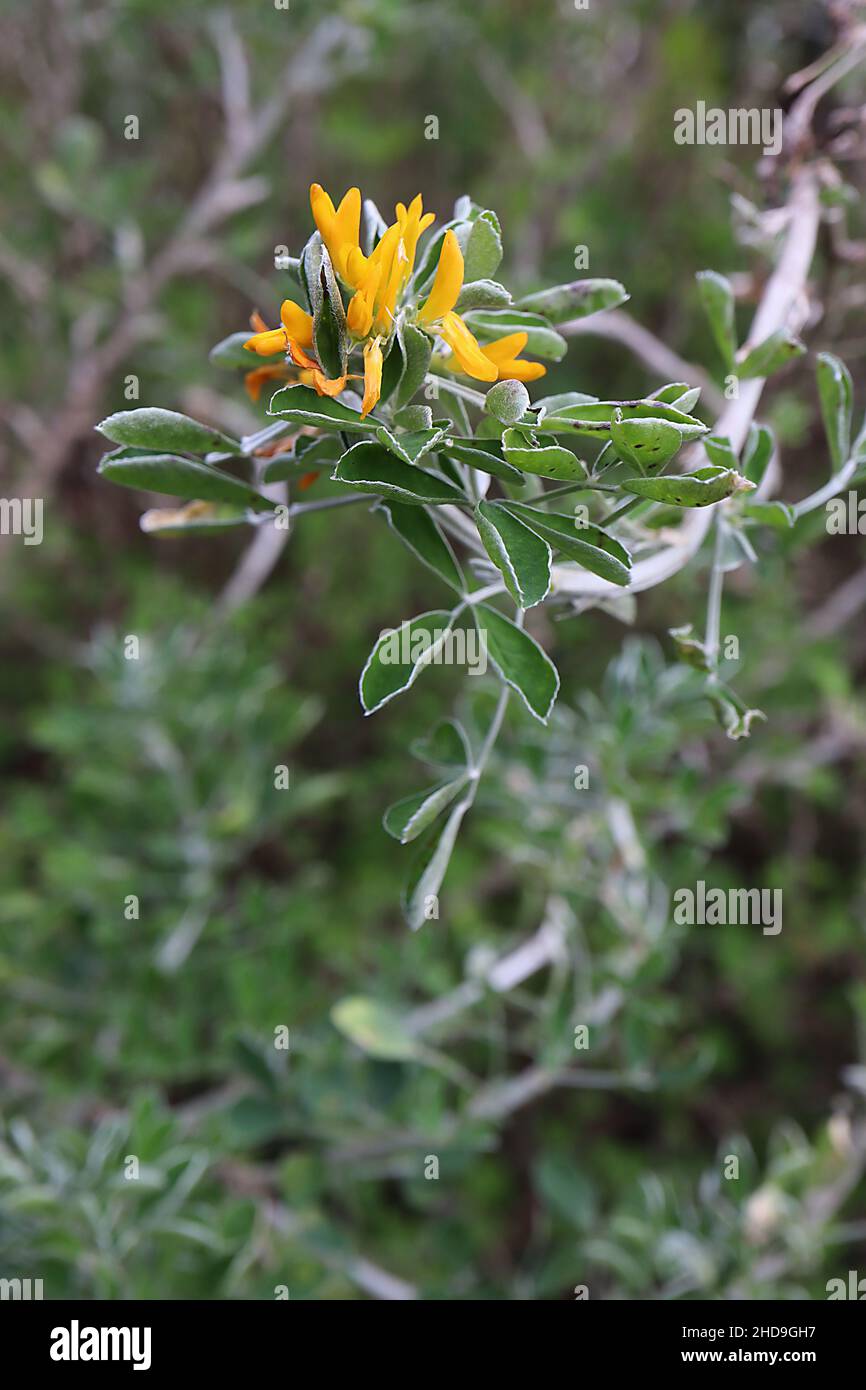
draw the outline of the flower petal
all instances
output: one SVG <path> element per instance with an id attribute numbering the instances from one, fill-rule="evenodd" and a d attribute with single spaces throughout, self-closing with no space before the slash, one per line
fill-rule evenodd
<path id="1" fill-rule="evenodd" d="M 463 371 L 476 379 L 494 382 L 498 376 L 498 368 L 484 354 L 481 348 L 461 317 L 452 311 L 446 312 L 438 329 L 440 335 L 453 352 Z"/>
<path id="2" fill-rule="evenodd" d="M 303 347 L 312 346 L 314 325 L 312 316 L 292 301 L 287 299 L 281 305 L 280 316 L 283 326 L 291 339 Z"/>
<path id="3" fill-rule="evenodd" d="M 383 366 L 383 357 L 379 337 L 366 343 L 364 350 L 364 391 L 361 415 L 362 420 L 374 408 L 380 398 Z"/>
<path id="4" fill-rule="evenodd" d="M 430 294 L 418 315 L 418 322 L 429 323 L 438 320 L 453 310 L 462 289 L 464 273 L 464 260 L 458 241 L 453 231 L 449 229 L 445 234 L 436 273 Z"/>

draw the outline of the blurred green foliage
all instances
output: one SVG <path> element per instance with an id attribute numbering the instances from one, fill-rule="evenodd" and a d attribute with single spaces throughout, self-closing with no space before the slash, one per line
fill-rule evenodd
<path id="1" fill-rule="evenodd" d="M 304 519 L 266 589 L 231 619 L 214 615 L 213 600 L 242 552 L 240 540 L 154 543 L 137 532 L 137 501 L 95 480 L 92 421 L 123 404 L 126 373 L 139 376 L 142 400 L 256 423 L 240 387 L 208 366 L 207 347 L 281 299 L 272 248 L 305 239 L 308 183 L 359 184 L 383 206 L 418 190 L 440 212 L 467 189 L 502 215 L 512 280 L 528 289 L 571 276 L 575 246 L 589 246 L 589 273 L 623 279 L 636 317 L 672 346 L 716 368 L 691 286 L 695 270 L 754 266 L 731 232 L 730 188 L 758 200 L 749 151 L 680 150 L 665 135 L 674 108 L 697 100 L 774 105 L 785 74 L 813 59 L 832 36 L 821 4 L 629 3 L 577 12 L 564 0 L 527 4 L 348 0 L 327 10 L 296 0 L 285 13 L 250 0 L 229 7 L 246 48 L 255 100 L 274 94 L 288 56 L 312 44 L 275 132 L 238 176 L 265 179 L 258 198 L 217 224 L 159 284 L 147 277 L 206 184 L 225 129 L 212 6 L 141 0 L 122 7 L 44 0 L 31 8 L 5 6 L 3 316 L 4 468 L 23 491 L 32 469 L 48 497 L 46 544 L 16 553 L 0 639 L 0 749 L 6 786 L 0 817 L 0 1056 L 6 1125 L 0 1156 L 0 1275 L 44 1277 L 47 1297 L 274 1297 L 333 1299 L 408 1291 L 435 1299 L 604 1297 L 823 1297 L 825 1282 L 866 1260 L 854 1139 L 865 1093 L 863 649 L 856 633 L 812 633 L 805 619 L 858 563 L 859 537 L 820 544 L 820 515 L 762 541 L 760 563 L 731 575 L 722 621 L 740 637 L 739 691 L 769 718 L 748 744 L 727 744 L 665 633 L 696 618 L 695 573 L 639 599 L 636 635 L 599 610 L 567 618 L 537 635 L 556 644 L 564 695 L 549 739 L 514 710 L 451 867 L 440 920 L 410 936 L 395 909 L 402 851 L 380 830 L 380 813 L 409 787 L 404 748 L 456 692 L 453 671 L 431 671 L 404 701 L 364 721 L 354 682 L 378 630 L 437 602 L 436 582 L 408 558 L 380 520 L 352 510 Z M 784 891 L 784 930 L 671 927 L 670 893 L 700 877 L 720 886 L 775 884 Z M 815 487 L 817 420 L 808 369 L 795 368 L 766 403 L 796 486 Z M 579 337 L 544 386 L 633 394 L 660 383 L 616 345 Z M 336 1004 L 358 995 L 388 1006 L 415 1041 L 408 1061 L 384 1060 L 349 1043 L 330 1017 Z M 551 959 L 507 994 L 490 985 L 489 968 L 545 924 Z M 863 379 L 846 266 L 833 266 L 831 303 L 818 334 L 853 347 L 847 359 Z M 478 688 L 459 711 L 472 730 L 489 718 L 490 689 Z M 853 1171 L 852 1195 L 827 1217 L 817 1197 Z M 574 1028 L 587 1024 L 592 1048 L 575 1053 Z M 124 659 L 126 636 L 140 637 L 141 660 Z M 139 115 L 140 140 L 123 139 L 127 115 Z M 424 140 L 427 115 L 440 117 L 440 140 Z M 576 765 L 588 765 L 590 788 L 574 790 Z M 739 1179 L 725 1180 L 726 1155 L 740 1158 Z M 273 1047 L 276 1028 L 289 1029 L 289 1052 Z M 290 768 L 290 790 L 273 785 L 278 766 Z"/>

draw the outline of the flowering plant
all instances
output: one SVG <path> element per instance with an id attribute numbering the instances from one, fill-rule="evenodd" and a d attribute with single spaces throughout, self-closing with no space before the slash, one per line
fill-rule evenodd
<path id="1" fill-rule="evenodd" d="M 503 252 L 497 215 L 462 197 L 448 223 L 437 227 L 418 196 L 388 224 L 355 187 L 336 206 L 317 183 L 309 194 L 316 229 L 298 257 L 281 260 L 293 286 L 272 329 L 255 313 L 252 334 L 237 332 L 213 349 L 214 362 L 244 368 L 246 390 L 258 402 L 267 383 L 278 385 L 267 406 L 272 423 L 240 440 L 172 411 L 147 408 L 113 414 L 98 427 L 116 446 L 99 464 L 104 477 L 186 500 L 181 509 L 147 511 L 140 522 L 145 531 L 176 536 L 251 525 L 286 529 L 306 511 L 366 500 L 453 597 L 447 606 L 415 615 L 379 636 L 360 677 L 361 704 L 370 715 L 411 687 L 427 665 L 452 658 L 455 635 L 467 626 L 502 684 L 490 726 L 473 742 L 456 720 L 443 720 L 423 747 L 438 781 L 389 808 L 384 827 L 401 842 L 419 841 L 404 904 L 410 926 L 438 915 L 438 894 L 454 844 L 514 691 L 536 721 L 548 722 L 560 686 L 553 660 L 524 626 L 525 612 L 550 601 L 573 613 L 657 583 L 690 559 L 714 524 L 715 544 L 705 641 L 683 628 L 671 633 L 679 656 L 701 674 L 696 679 L 730 737 L 744 737 L 760 712 L 746 708 L 720 675 L 719 618 L 724 572 L 756 556 L 749 534 L 757 527 L 785 527 L 848 483 L 862 463 L 863 437 L 850 445 L 851 382 L 843 363 L 825 353 L 818 361 L 819 391 L 835 469 L 830 483 L 794 507 L 766 500 L 775 455 L 772 434 L 752 419 L 763 379 L 806 350 L 786 322 L 790 305 L 765 334 L 757 318 L 749 341 L 738 346 L 732 286 L 713 271 L 699 277 L 701 295 L 726 371 L 726 393 L 734 403 L 714 435 L 695 413 L 700 391 L 686 382 L 668 382 L 643 399 L 607 400 L 575 390 L 531 400 L 526 387 L 567 351 L 562 324 L 621 304 L 628 296 L 616 280 L 582 279 L 516 299 L 496 277 Z M 325 472 L 339 489 L 332 497 L 292 503 L 285 485 L 309 489 Z"/>

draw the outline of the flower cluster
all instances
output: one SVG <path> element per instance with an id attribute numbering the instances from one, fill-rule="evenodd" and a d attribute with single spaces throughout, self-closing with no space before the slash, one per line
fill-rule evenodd
<path id="1" fill-rule="evenodd" d="M 328 310 L 348 341 L 336 373 L 315 354 L 316 316 L 289 298 L 280 307 L 281 326 L 270 330 L 258 320 L 253 324 L 258 330 L 244 346 L 264 358 L 285 353 L 319 395 L 339 396 L 351 378 L 363 376 L 362 419 L 372 410 L 380 399 L 384 358 L 400 315 L 442 345 L 442 367 L 487 383 L 503 380 L 531 381 L 545 374 L 544 365 L 520 358 L 529 336 L 519 330 L 480 345 L 456 307 L 464 286 L 464 257 L 455 231 L 447 227 L 441 235 L 436 268 L 429 289 L 414 272 L 419 241 L 435 220 L 432 213 L 424 213 L 421 194 L 408 205 L 397 203 L 394 223 L 383 229 L 368 255 L 360 245 L 362 202 L 359 188 L 350 188 L 336 209 L 328 193 L 316 183 L 309 190 L 312 214 L 337 284 L 336 295 L 331 291 Z M 264 380 L 285 375 L 283 366 L 269 366 L 248 373 L 247 388 L 257 400 Z M 356 350 L 363 354 L 363 374 L 348 371 L 348 356 Z M 321 293 L 328 296 L 331 276 L 324 269 Z"/>

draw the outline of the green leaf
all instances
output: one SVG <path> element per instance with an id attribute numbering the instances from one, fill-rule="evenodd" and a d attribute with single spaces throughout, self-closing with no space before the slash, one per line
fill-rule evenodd
<path id="1" fill-rule="evenodd" d="M 262 474 L 262 481 L 266 484 L 284 480 L 317 469 L 332 468 L 344 451 L 342 442 L 337 435 L 328 434 L 315 437 L 299 436 L 291 450 L 285 454 L 275 455 L 267 461 Z"/>
<path id="2" fill-rule="evenodd" d="M 413 325 L 405 324 L 400 331 L 405 365 L 404 371 L 394 396 L 394 404 L 397 409 L 408 404 L 423 384 L 428 370 L 432 351 L 432 343 L 427 334 Z"/>
<path id="3" fill-rule="evenodd" d="M 263 357 L 245 348 L 244 344 L 252 335 L 252 330 L 233 333 L 214 346 L 209 353 L 209 360 L 219 365 L 231 368 L 240 368 L 253 371 L 257 366 L 273 364 L 282 361 L 286 353 L 282 351 Z"/>
<path id="4" fill-rule="evenodd" d="M 423 669 L 433 661 L 447 639 L 453 623 L 453 614 L 442 610 L 433 610 L 403 622 L 396 630 L 388 630 L 381 634 L 370 655 L 361 674 L 359 685 L 361 704 L 366 714 L 372 714 L 414 684 Z"/>
<path id="5" fill-rule="evenodd" d="M 478 280 L 492 278 L 501 262 L 503 250 L 498 220 L 493 212 L 485 211 L 480 214 L 475 221 L 457 228 L 456 233 L 464 258 L 464 281 L 470 283 Z"/>
<path id="6" fill-rule="evenodd" d="M 553 287 L 521 298 L 517 303 L 519 308 L 541 314 L 551 323 L 561 323 L 567 320 L 583 318 L 601 311 L 619 306 L 628 300 L 629 296 L 620 282 L 610 279 L 597 278 L 578 280 Z"/>
<path id="7" fill-rule="evenodd" d="M 682 436 L 677 426 L 662 418 L 644 418 L 624 419 L 621 410 L 615 410 L 611 424 L 611 437 L 614 448 L 620 456 L 644 472 L 662 467 L 677 453 L 682 444 Z"/>
<path id="8" fill-rule="evenodd" d="M 146 453 L 130 455 L 125 450 L 123 458 L 117 453 L 106 455 L 97 468 L 101 475 L 121 485 L 193 500 L 224 501 L 259 510 L 274 509 L 276 505 L 242 481 L 204 462 L 191 460 L 170 454 Z"/>
<path id="9" fill-rule="evenodd" d="M 240 453 L 240 444 L 220 431 L 204 425 L 178 412 L 154 407 L 145 407 L 134 410 L 118 412 L 104 419 L 96 428 L 108 439 L 116 443 L 156 452 L 205 454 L 214 451 Z"/>
<path id="10" fill-rule="evenodd" d="M 249 524 L 247 510 L 228 504 L 209 502 L 193 501 L 180 508 L 147 510 L 139 519 L 139 525 L 142 532 L 168 538 L 196 534 L 218 533 L 235 527 Z"/>
<path id="11" fill-rule="evenodd" d="M 327 250 L 323 247 L 318 276 L 318 290 L 315 301 L 314 322 L 314 340 L 317 358 L 327 375 L 333 379 L 343 376 L 347 371 L 348 341 L 345 310 Z"/>
<path id="12" fill-rule="evenodd" d="M 531 636 L 498 611 L 486 604 L 475 604 L 473 610 L 477 628 L 491 662 L 503 680 L 518 693 L 529 711 L 542 723 L 547 723 L 559 689 L 559 675 L 551 660 Z"/>
<path id="13" fill-rule="evenodd" d="M 362 441 L 351 448 L 341 458 L 332 476 L 332 480 L 350 485 L 355 489 L 415 505 L 426 503 L 437 504 L 465 502 L 464 494 L 443 478 L 417 466 L 408 464 L 377 443 Z"/>
<path id="14" fill-rule="evenodd" d="M 293 384 L 279 389 L 271 399 L 268 414 L 296 424 L 314 426 L 320 429 L 373 434 L 380 426 L 381 422 L 369 416 L 363 421 L 358 413 L 339 401 L 325 396 L 318 396 L 314 389 L 302 384 Z"/>
<path id="15" fill-rule="evenodd" d="M 431 429 L 433 425 L 432 408 L 427 405 L 418 404 L 406 406 L 394 413 L 393 424 L 399 428 L 411 432 L 416 432 L 423 429 Z M 446 428 L 450 426 L 450 421 L 445 421 Z"/>
<path id="16" fill-rule="evenodd" d="M 529 393 L 521 381 L 514 380 L 504 380 L 492 386 L 487 393 L 485 401 L 485 411 L 504 425 L 513 425 L 522 418 L 530 403 Z"/>
<path id="17" fill-rule="evenodd" d="M 476 508 L 475 517 L 481 539 L 490 558 L 502 574 L 507 588 L 517 605 L 522 608 L 528 608 L 542 601 L 550 590 L 550 574 L 551 550 L 546 541 L 500 504 L 481 501 Z"/>
<path id="18" fill-rule="evenodd" d="M 768 377 L 786 365 L 796 357 L 803 355 L 806 351 L 805 344 L 782 328 L 746 354 L 736 367 L 737 375 L 742 379 Z"/>
<path id="19" fill-rule="evenodd" d="M 522 486 L 525 480 L 519 469 L 506 461 L 503 456 L 501 446 L 498 442 L 475 439 L 470 441 L 450 438 L 442 447 L 447 456 L 507 482 Z"/>
<path id="20" fill-rule="evenodd" d="M 352 996 L 339 1001 L 331 1010 L 331 1019 L 336 1029 L 369 1056 L 385 1061 L 407 1061 L 418 1057 L 419 1046 L 412 1034 L 405 1028 L 399 1015 L 391 1007 L 366 997 Z"/>
<path id="21" fill-rule="evenodd" d="M 556 433 L 575 431 L 602 440 L 610 430 L 616 411 L 621 411 L 623 422 L 638 419 L 663 420 L 676 426 L 684 441 L 703 436 L 708 432 L 707 427 L 699 420 L 670 405 L 651 399 L 636 401 L 599 401 L 561 409 L 544 417 L 544 429 Z"/>
<path id="22" fill-rule="evenodd" d="M 468 782 L 468 773 L 456 779 L 437 784 L 394 803 L 385 813 L 383 825 L 387 833 L 404 844 L 414 840 L 435 821 Z"/>
<path id="23" fill-rule="evenodd" d="M 526 432 L 512 428 L 504 430 L 503 445 L 506 461 L 525 472 L 564 481 L 584 480 L 587 476 L 586 466 L 570 450 L 553 442 L 527 443 Z M 544 435 L 539 439 L 544 442 Z"/>
<path id="24" fill-rule="evenodd" d="M 738 460 L 729 440 L 726 436 L 708 435 L 701 441 L 711 464 L 722 468 L 733 469 L 738 469 Z"/>
<path id="25" fill-rule="evenodd" d="M 694 668 L 703 672 L 709 672 L 711 668 L 706 648 L 703 642 L 693 635 L 693 627 L 691 623 L 681 627 L 668 629 L 670 636 L 674 641 L 679 659 Z"/>
<path id="26" fill-rule="evenodd" d="M 427 910 L 433 905 L 430 900 L 436 900 L 447 870 L 462 821 L 471 803 L 464 797 L 452 809 L 443 828 L 431 826 L 419 842 L 402 897 L 403 911 L 410 929 L 417 930 L 428 920 L 438 918 L 438 901 L 435 906 L 435 915 Z"/>
<path id="27" fill-rule="evenodd" d="M 773 454 L 775 443 L 773 434 L 768 426 L 751 423 L 743 455 L 743 474 L 758 487 L 762 481 Z"/>
<path id="28" fill-rule="evenodd" d="M 818 355 L 816 371 L 822 416 L 830 450 L 833 473 L 837 473 L 847 461 L 850 453 L 853 387 L 850 372 L 842 360 L 830 353 L 822 353 Z"/>
<path id="29" fill-rule="evenodd" d="M 386 427 L 380 427 L 377 431 L 377 440 L 389 451 L 406 463 L 414 464 L 427 453 L 432 451 L 449 433 L 450 422 L 444 426 L 393 435 Z"/>
<path id="30" fill-rule="evenodd" d="M 389 500 L 383 500 L 377 509 L 384 513 L 390 526 L 420 561 L 461 594 L 465 589 L 465 579 L 451 548 L 432 515 L 426 508 L 402 504 Z"/>
<path id="31" fill-rule="evenodd" d="M 526 332 L 527 342 L 524 351 L 530 355 L 554 361 L 560 361 L 567 351 L 567 340 L 550 327 L 549 321 L 539 315 L 512 308 L 498 310 L 485 310 L 471 311 L 465 320 L 481 343 L 519 332 Z"/>
<path id="32" fill-rule="evenodd" d="M 650 479 L 627 479 L 622 484 L 624 490 L 636 495 L 673 506 L 686 507 L 698 507 L 712 504 L 737 493 L 751 491 L 755 487 L 736 470 L 709 466 L 691 474 L 676 476 L 662 476 Z"/>
<path id="33" fill-rule="evenodd" d="M 774 529 L 783 530 L 791 529 L 796 521 L 796 514 L 793 508 L 780 501 L 770 501 L 766 502 L 744 502 L 742 509 L 743 515 L 760 524 L 771 525 Z"/>
<path id="34" fill-rule="evenodd" d="M 464 284 L 455 307 L 459 313 L 478 308 L 499 308 L 512 304 L 512 296 L 505 286 L 491 279 L 481 279 Z"/>
<path id="35" fill-rule="evenodd" d="M 732 369 L 737 348 L 735 321 L 735 302 L 732 286 L 726 278 L 714 271 L 708 270 L 698 273 L 697 278 L 701 298 L 714 338 L 723 358 L 726 368 Z"/>
<path id="36" fill-rule="evenodd" d="M 619 586 L 627 585 L 630 577 L 631 557 L 622 544 L 599 527 L 587 525 L 578 527 L 574 516 L 559 513 L 543 512 L 523 503 L 507 502 L 508 508 L 566 558 L 575 561 L 582 567 Z"/>
<path id="37" fill-rule="evenodd" d="M 707 697 L 714 708 L 718 722 L 730 739 L 737 740 L 750 736 L 752 723 L 756 720 L 766 721 L 767 715 L 759 709 L 746 708 L 738 699 L 732 699 L 729 695 L 716 691 L 707 693 Z"/>
<path id="38" fill-rule="evenodd" d="M 409 749 L 415 757 L 445 771 L 451 771 L 456 768 L 463 769 L 471 764 L 471 750 L 468 737 L 462 725 L 454 719 L 448 718 L 439 721 L 428 734 L 412 742 Z"/>
<path id="39" fill-rule="evenodd" d="M 300 258 L 300 279 L 306 294 L 310 311 L 315 315 L 320 295 L 320 288 L 319 275 L 325 250 L 321 234 L 317 231 L 310 236 L 302 251 Z"/>
<path id="40" fill-rule="evenodd" d="M 598 397 L 575 391 L 569 391 L 544 397 L 535 401 L 533 408 L 539 412 L 539 416 L 549 415 L 555 417 L 561 412 L 575 411 L 576 407 L 598 403 Z"/>

